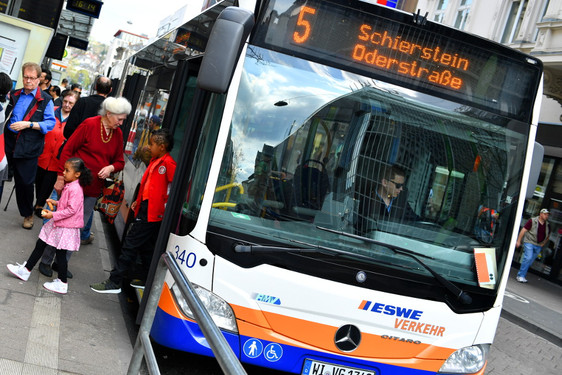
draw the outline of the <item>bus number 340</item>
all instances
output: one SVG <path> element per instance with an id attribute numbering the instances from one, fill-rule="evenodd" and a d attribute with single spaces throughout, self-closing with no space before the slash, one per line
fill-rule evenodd
<path id="1" fill-rule="evenodd" d="M 175 247 L 175 257 L 183 266 L 184 262 L 185 264 L 188 268 L 192 268 L 195 264 L 196 260 L 196 254 L 192 252 L 187 253 L 187 251 L 185 250 L 180 250 L 179 246 L 177 244 Z"/>

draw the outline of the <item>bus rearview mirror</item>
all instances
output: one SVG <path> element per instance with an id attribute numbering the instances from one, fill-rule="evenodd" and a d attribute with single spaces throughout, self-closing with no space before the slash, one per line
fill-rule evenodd
<path id="1" fill-rule="evenodd" d="M 199 88 L 216 93 L 225 93 L 231 81 L 235 66 L 239 58 L 243 45 L 247 38 L 254 24 L 254 17 L 252 13 L 246 10 L 235 7 L 228 7 L 222 11 L 218 17 L 210 35 L 202 62 L 197 82 Z"/>

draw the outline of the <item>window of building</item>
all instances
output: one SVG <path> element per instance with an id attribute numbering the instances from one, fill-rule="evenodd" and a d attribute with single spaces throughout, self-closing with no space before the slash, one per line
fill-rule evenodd
<path id="1" fill-rule="evenodd" d="M 468 17 L 472 0 L 461 0 L 460 5 L 458 8 L 456 17 L 454 27 L 461 30 L 464 30 Z"/>
<path id="2" fill-rule="evenodd" d="M 434 13 L 434 21 L 442 24 L 445 13 L 446 8 L 448 4 L 448 0 L 439 0 L 437 6 L 437 7 Z"/>
<path id="3" fill-rule="evenodd" d="M 513 42 L 520 30 L 523 19 L 527 6 L 529 0 L 516 0 L 511 2 L 511 5 L 509 10 L 505 28 L 501 39 L 501 43 L 508 44 Z"/>
<path id="4" fill-rule="evenodd" d="M 547 11 L 550 1 L 551 0 L 548 0 L 544 2 L 543 10 L 542 8 L 541 14 L 537 22 L 542 22 Z M 539 29 L 537 28 L 536 27 L 533 39 L 533 41 L 536 41 L 538 36 Z"/>

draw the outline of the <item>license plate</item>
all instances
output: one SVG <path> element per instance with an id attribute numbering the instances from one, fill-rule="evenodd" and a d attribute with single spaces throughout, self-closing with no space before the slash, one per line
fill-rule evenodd
<path id="1" fill-rule="evenodd" d="M 375 371 L 355 368 L 349 367 L 323 362 L 313 360 L 309 359 L 305 359 L 304 368 L 303 366 L 302 375 L 378 375 Z"/>

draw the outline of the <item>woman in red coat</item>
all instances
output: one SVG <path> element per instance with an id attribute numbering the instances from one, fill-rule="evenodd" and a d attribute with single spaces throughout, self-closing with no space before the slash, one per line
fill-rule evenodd
<path id="1" fill-rule="evenodd" d="M 92 213 L 96 201 L 102 191 L 105 179 L 109 177 L 111 173 L 120 171 L 124 168 L 123 145 L 123 135 L 120 127 L 131 110 L 131 105 L 127 99 L 109 97 L 103 101 L 99 116 L 92 117 L 83 121 L 68 140 L 61 153 L 59 168 L 59 176 L 55 185 L 55 190 L 60 191 L 63 186 L 62 171 L 66 160 L 71 157 L 77 157 L 83 160 L 87 168 L 91 170 L 94 179 L 90 185 L 84 187 L 84 222 L 87 223 Z M 81 231 L 81 239 L 86 242 L 90 236 L 89 228 Z"/>
<path id="2" fill-rule="evenodd" d="M 60 148 L 63 144 L 64 138 L 63 132 L 66 121 L 79 96 L 76 92 L 68 91 L 62 97 L 62 105 L 55 109 L 55 115 L 56 123 L 54 128 L 45 135 L 45 141 L 43 153 L 39 156 L 35 182 L 36 194 L 35 214 L 41 218 L 41 212 L 46 200 L 50 195 L 57 178 L 57 173 L 59 169 L 59 161 L 58 156 Z"/>

